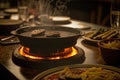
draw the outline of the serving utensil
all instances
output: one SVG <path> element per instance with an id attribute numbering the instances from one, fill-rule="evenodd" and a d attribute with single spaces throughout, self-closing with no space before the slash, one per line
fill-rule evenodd
<path id="1" fill-rule="evenodd" d="M 6 45 L 9 44 L 15 44 L 19 43 L 19 40 L 16 40 L 14 35 L 12 35 L 1 39 L 0 42 L 0 44 Z"/>

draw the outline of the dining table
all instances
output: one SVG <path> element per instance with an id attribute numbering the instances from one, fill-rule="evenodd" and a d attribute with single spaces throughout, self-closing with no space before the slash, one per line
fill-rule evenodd
<path id="1" fill-rule="evenodd" d="M 82 34 L 78 39 L 76 45 L 77 46 L 81 48 L 83 50 L 85 58 L 84 61 L 79 63 L 79 62 L 78 60 L 77 64 L 98 64 L 107 65 L 102 58 L 99 48 L 97 44 L 97 42 L 87 40 L 82 37 L 86 33 L 92 30 L 98 29 L 101 28 L 109 28 L 108 26 L 104 26 L 91 23 L 83 21 L 76 20 L 70 19 L 70 23 L 68 24 L 57 24 L 62 26 L 74 28 L 80 31 Z M 14 79 L 23 80 L 32 80 L 35 76 L 44 71 L 48 69 L 44 69 L 32 68 L 20 66 L 16 64 L 12 61 L 12 55 L 16 48 L 17 48 L 22 45 L 20 43 L 6 44 L 2 44 L 1 42 L 0 47 L 0 63 L 4 68 L 6 70 L 12 75 L 13 75 Z M 7 37 L 7 36 L 0 36 L 1 40 L 3 37 Z M 40 64 L 39 67 L 41 66 Z M 14 38 L 16 38 L 15 36 Z M 46 67 L 45 65 L 44 67 Z"/>

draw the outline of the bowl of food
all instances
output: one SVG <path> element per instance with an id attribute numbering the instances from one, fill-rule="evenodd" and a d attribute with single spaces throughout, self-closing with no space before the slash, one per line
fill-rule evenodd
<path id="1" fill-rule="evenodd" d="M 101 55 L 106 63 L 106 64 L 115 65 L 119 65 L 120 63 L 120 38 L 110 38 L 112 39 L 107 39 L 99 41 L 98 44 L 101 54 Z"/>
<path id="2" fill-rule="evenodd" d="M 120 80 L 120 75 L 119 77 L 120 73 L 120 70 L 118 68 L 111 66 L 96 64 L 70 64 L 72 65 L 57 66 L 59 67 L 52 68 L 42 72 L 43 73 L 40 73 L 33 78 L 33 80 Z"/>

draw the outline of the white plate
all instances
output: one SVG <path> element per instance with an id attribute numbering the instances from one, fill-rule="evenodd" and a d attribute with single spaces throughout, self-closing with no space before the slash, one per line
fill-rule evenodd
<path id="1" fill-rule="evenodd" d="M 52 16 L 50 17 L 55 24 L 66 24 L 71 23 L 70 19 L 71 21 L 70 17 L 64 16 Z"/>
<path id="2" fill-rule="evenodd" d="M 14 8 L 10 8 L 12 9 L 5 9 L 5 11 L 4 12 L 12 14 L 17 13 L 18 13 L 18 9 Z"/>
<path id="3" fill-rule="evenodd" d="M 120 69 L 119 69 L 115 67 L 105 65 L 95 64 L 76 64 L 72 65 L 67 65 L 54 68 L 50 69 L 47 70 L 39 74 L 32 79 L 35 80 L 42 80 L 44 78 L 48 78 L 46 77 L 54 74 L 59 73 L 59 71 L 63 70 L 65 67 L 76 68 L 82 68 L 80 69 L 84 68 L 82 69 L 86 68 L 97 67 L 101 67 L 101 68 L 109 70 L 114 71 L 120 74 Z"/>

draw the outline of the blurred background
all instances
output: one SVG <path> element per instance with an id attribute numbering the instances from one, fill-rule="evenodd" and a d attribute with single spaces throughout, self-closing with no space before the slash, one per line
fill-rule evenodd
<path id="1" fill-rule="evenodd" d="M 111 1 L 109 0 L 70 0 L 69 4 L 68 2 L 67 5 L 67 11 L 63 11 L 65 12 L 62 14 L 66 13 L 66 15 L 71 17 L 72 19 L 84 21 L 97 24 L 99 25 L 110 26 L 110 22 L 109 24 L 110 20 L 109 18 L 110 12 L 110 5 Z M 0 10 L 2 10 L 8 8 L 13 8 L 17 7 L 17 1 L 19 0 L 0 0 Z"/>
<path id="2" fill-rule="evenodd" d="M 109 24 L 110 18 L 109 20 L 110 14 L 110 7 L 111 1 L 109 0 L 72 0 L 69 6 L 70 10 L 70 16 L 74 19 L 76 19 L 89 22 L 92 23 L 98 24 L 101 25 L 110 26 L 110 22 Z"/>

